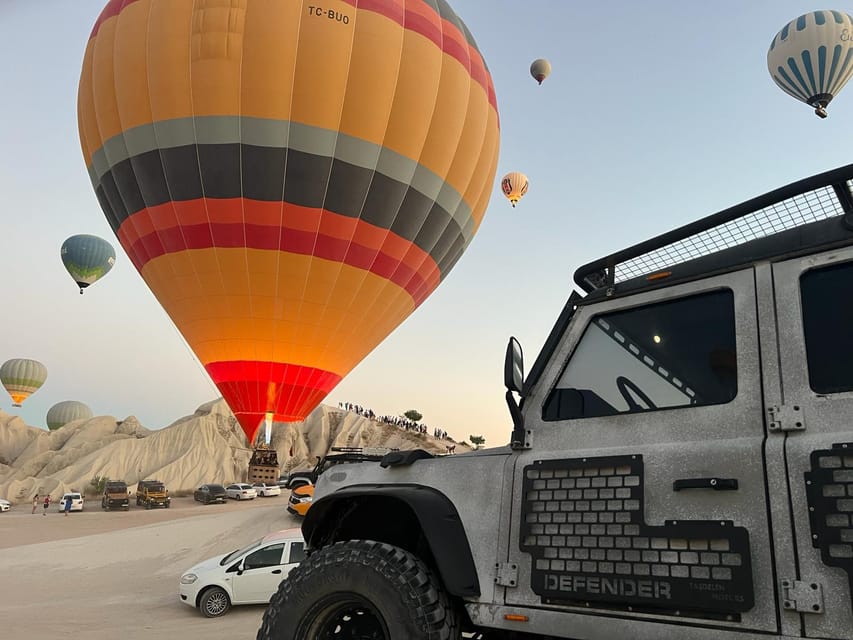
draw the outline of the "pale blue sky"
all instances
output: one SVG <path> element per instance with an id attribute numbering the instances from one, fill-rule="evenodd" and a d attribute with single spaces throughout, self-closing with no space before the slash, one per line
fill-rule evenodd
<path id="1" fill-rule="evenodd" d="M 494 77 L 502 126 L 501 153 L 494 194 L 480 232 L 450 275 L 429 299 L 328 396 L 327 405 L 349 400 L 391 415 L 416 407 L 430 427 L 441 426 L 459 440 L 482 433 L 490 446 L 506 443 L 511 428 L 503 397 L 502 362 L 507 337 L 516 335 L 524 345 L 529 368 L 570 292 L 574 270 L 583 263 L 797 179 L 851 162 L 853 89 L 840 93 L 824 121 L 772 84 L 765 58 L 772 37 L 786 22 L 807 11 L 832 8 L 850 12 L 853 6 L 801 0 L 643 0 L 579 2 L 571 0 L 450 0 L 476 38 Z M 42 427 L 47 409 L 58 401 L 78 398 L 100 415 L 136 416 L 149 428 L 164 427 L 219 394 L 114 238 L 92 192 L 79 148 L 76 117 L 76 92 L 82 55 L 91 27 L 106 0 L 0 0 L 0 266 L 6 282 L 0 309 L 0 360 L 26 356 L 43 361 L 50 371 L 46 385 L 16 410 L 4 393 L 0 407 Z M 64 238 L 76 233 L 99 234 L 117 246 L 118 260 L 112 273 L 81 296 L 60 262 L 59 249 Z M 497 180 L 514 169 L 530 177 L 530 192 L 514 211 L 498 192 Z M 528 76 L 529 63 L 539 56 L 552 61 L 553 75 L 540 87 Z"/>

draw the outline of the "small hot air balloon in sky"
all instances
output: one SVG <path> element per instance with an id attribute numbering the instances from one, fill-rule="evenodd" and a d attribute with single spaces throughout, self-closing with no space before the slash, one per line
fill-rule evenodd
<path id="1" fill-rule="evenodd" d="M 822 118 L 827 116 L 826 107 L 844 86 L 853 72 L 853 18 L 844 12 L 825 10 L 803 14 L 783 27 L 772 40 L 767 56 L 768 69 L 773 80 L 783 91 L 814 108 L 816 114 Z"/>
<path id="2" fill-rule="evenodd" d="M 303 2 L 223 2 L 219 0 L 110 0 L 96 21 L 85 51 L 78 93 L 78 123 L 84 157 L 99 203 L 126 253 L 205 367 L 239 421 L 250 443 L 267 412 L 281 422 L 300 421 L 377 345 L 430 295 L 460 258 L 481 224 L 496 174 L 500 126 L 492 78 L 470 32 L 445 2 L 383 0 L 336 2 L 324 8 Z"/>
<path id="3" fill-rule="evenodd" d="M 17 358 L 8 360 L 0 367 L 0 381 L 12 398 L 13 406 L 18 407 L 33 393 L 43 385 L 47 377 L 47 368 L 40 362 L 30 359 Z"/>
<path id="4" fill-rule="evenodd" d="M 65 268 L 80 288 L 80 293 L 83 294 L 83 290 L 107 274 L 112 268 L 115 262 L 115 250 L 109 242 L 97 236 L 81 234 L 72 236 L 65 240 L 61 248 L 61 257 Z"/>
<path id="5" fill-rule="evenodd" d="M 519 172 L 510 172 L 504 176 L 501 182 L 501 187 L 505 197 L 509 200 L 514 208 L 519 200 L 527 193 L 529 184 L 527 176 Z"/>
<path id="6" fill-rule="evenodd" d="M 62 401 L 52 406 L 48 411 L 46 415 L 46 422 L 49 430 L 53 431 L 75 420 L 88 419 L 93 417 L 93 411 L 85 404 L 78 401 Z"/>
<path id="7" fill-rule="evenodd" d="M 535 59 L 530 67 L 530 73 L 534 79 L 536 79 L 539 85 L 551 74 L 551 67 L 550 62 L 546 59 Z"/>

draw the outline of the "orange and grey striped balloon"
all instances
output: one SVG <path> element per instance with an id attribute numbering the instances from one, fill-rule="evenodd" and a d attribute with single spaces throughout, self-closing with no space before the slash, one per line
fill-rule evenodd
<path id="1" fill-rule="evenodd" d="M 110 0 L 98 18 L 85 51 L 78 96 L 79 129 L 85 159 L 97 197 L 123 248 L 205 367 L 238 418 L 250 442 L 267 411 L 278 421 L 302 420 L 346 374 L 424 301 L 446 276 L 471 241 L 484 216 L 496 168 L 500 128 L 492 79 L 472 35 L 444 0 L 329 0 L 321 5 L 299 0 Z"/>

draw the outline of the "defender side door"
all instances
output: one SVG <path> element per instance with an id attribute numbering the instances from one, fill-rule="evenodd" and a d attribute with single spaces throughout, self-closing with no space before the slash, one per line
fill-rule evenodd
<path id="1" fill-rule="evenodd" d="M 853 638 L 853 472 L 853 248 L 844 249 L 781 262 L 773 266 L 780 347 L 779 352 L 782 386 L 782 394 L 775 437 L 783 439 L 796 547 L 797 574 L 779 577 L 798 582 L 803 597 L 788 614 L 799 616 L 807 637 Z"/>
<path id="2" fill-rule="evenodd" d="M 524 630 L 565 638 L 654 637 L 678 627 L 680 637 L 728 637 L 722 630 L 778 632 L 764 449 L 765 432 L 754 270 L 747 270 L 580 307 L 541 379 L 524 403 L 525 427 L 530 435 L 530 449 L 518 454 L 514 475 L 509 564 L 518 567 L 518 586 L 505 589 L 505 604 L 524 606 L 531 619 Z"/>

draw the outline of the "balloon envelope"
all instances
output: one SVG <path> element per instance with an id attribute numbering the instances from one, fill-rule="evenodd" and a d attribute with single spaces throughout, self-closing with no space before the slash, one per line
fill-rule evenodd
<path id="1" fill-rule="evenodd" d="M 18 406 L 43 385 L 47 377 L 47 368 L 40 362 L 30 359 L 17 358 L 8 360 L 0 367 L 0 380 L 12 399 L 14 406 Z"/>
<path id="2" fill-rule="evenodd" d="M 546 59 L 537 59 L 531 64 L 530 71 L 531 75 L 541 85 L 544 80 L 551 74 L 551 67 L 550 62 Z"/>
<path id="3" fill-rule="evenodd" d="M 81 234 L 72 236 L 65 241 L 61 248 L 61 257 L 65 268 L 80 288 L 80 292 L 83 293 L 83 289 L 94 283 L 108 273 L 115 263 L 115 250 L 109 242 L 97 236 Z"/>
<path id="4" fill-rule="evenodd" d="M 768 69 L 774 82 L 784 91 L 795 98 L 815 108 L 819 116 L 826 117 L 825 108 L 844 86 L 853 72 L 853 19 L 848 14 L 837 11 L 815 11 L 800 16 L 783 27 L 772 40 L 767 56 Z"/>
<path id="5" fill-rule="evenodd" d="M 505 197 L 509 200 L 514 208 L 518 201 L 527 193 L 529 185 L 527 176 L 519 172 L 510 172 L 503 177 L 501 183 L 501 187 Z"/>
<path id="6" fill-rule="evenodd" d="M 267 411 L 278 421 L 301 421 L 333 387 L 438 287 L 469 244 L 482 221 L 496 170 L 500 128 L 492 79 L 469 31 L 445 2 L 382 0 L 337 2 L 323 9 L 310 3 L 201 0 L 111 0 L 98 18 L 86 48 L 78 93 L 78 124 L 85 159 L 100 205 L 130 259 L 204 365 L 239 420 L 250 442 Z"/>
<path id="7" fill-rule="evenodd" d="M 49 429 L 54 430 L 58 429 L 72 421 L 93 418 L 93 411 L 84 403 L 77 401 L 62 401 L 52 406 L 48 411 L 46 415 L 46 422 Z"/>

